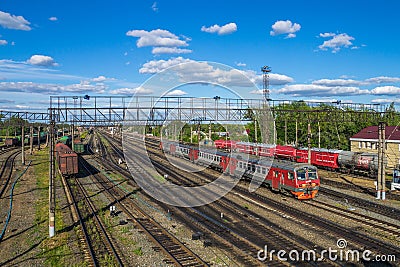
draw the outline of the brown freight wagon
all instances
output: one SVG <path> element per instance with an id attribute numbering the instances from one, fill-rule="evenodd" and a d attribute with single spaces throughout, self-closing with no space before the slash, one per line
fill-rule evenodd
<path id="1" fill-rule="evenodd" d="M 78 157 L 76 153 L 72 151 L 69 147 L 61 143 L 57 143 L 59 144 L 56 144 L 56 158 L 58 165 L 60 171 L 62 175 L 67 176 L 71 176 L 76 174 L 79 172 L 78 163 Z"/>
<path id="2" fill-rule="evenodd" d="M 5 146 L 15 146 L 19 144 L 19 140 L 16 138 L 6 138 L 5 141 Z"/>

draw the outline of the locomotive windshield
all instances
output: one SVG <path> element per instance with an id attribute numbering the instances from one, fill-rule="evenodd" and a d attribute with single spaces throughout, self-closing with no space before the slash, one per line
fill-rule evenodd
<path id="1" fill-rule="evenodd" d="M 318 179 L 317 170 L 316 168 L 310 167 L 304 167 L 296 170 L 297 178 L 297 180 L 305 180 L 309 179 L 313 180 Z"/>

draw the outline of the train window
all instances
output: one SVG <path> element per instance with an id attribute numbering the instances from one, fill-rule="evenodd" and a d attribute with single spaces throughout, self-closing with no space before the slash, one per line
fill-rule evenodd
<path id="1" fill-rule="evenodd" d="M 274 171 L 274 177 L 277 178 L 278 178 L 279 174 L 279 172 L 278 171 Z"/>
<path id="2" fill-rule="evenodd" d="M 296 171 L 297 175 L 297 179 L 300 180 L 306 180 L 306 171 L 307 169 L 305 168 L 303 169 L 299 169 Z"/>
<path id="3" fill-rule="evenodd" d="M 317 173 L 317 169 L 313 168 L 309 168 L 308 171 L 308 178 L 312 180 L 318 179 Z"/>
<path id="4" fill-rule="evenodd" d="M 293 180 L 294 178 L 294 173 L 292 172 L 288 172 L 288 178 L 289 180 Z"/>
<path id="5" fill-rule="evenodd" d="M 400 183 L 400 170 L 396 169 L 394 169 L 393 174 L 393 183 Z"/>
<path id="6" fill-rule="evenodd" d="M 262 174 L 266 174 L 266 168 L 263 167 L 262 170 Z"/>
<path id="7" fill-rule="evenodd" d="M 257 173 L 260 173 L 260 167 L 258 166 L 256 166 L 256 169 Z"/>
<path id="8" fill-rule="evenodd" d="M 239 162 L 239 168 L 242 168 L 242 162 Z"/>

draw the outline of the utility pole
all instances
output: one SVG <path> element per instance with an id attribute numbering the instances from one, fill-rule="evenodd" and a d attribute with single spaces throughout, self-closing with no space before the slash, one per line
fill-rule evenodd
<path id="1" fill-rule="evenodd" d="M 257 134 L 258 136 L 257 129 L 257 121 L 256 117 L 254 123 L 255 127 L 254 125 L 255 129 L 255 143 L 259 143 L 258 142 Z"/>
<path id="2" fill-rule="evenodd" d="M 296 118 L 295 127 L 295 147 L 299 146 L 298 145 L 298 121 Z"/>
<path id="3" fill-rule="evenodd" d="M 385 184 L 385 151 L 386 147 L 385 136 L 385 123 L 383 122 L 379 122 L 378 129 L 378 145 L 379 143 L 378 150 L 378 167 L 377 188 L 377 195 L 376 199 L 380 199 L 385 200 L 385 189 L 386 191 Z"/>
<path id="4" fill-rule="evenodd" d="M 308 132 L 307 136 L 308 148 L 308 164 L 311 164 L 311 125 L 312 124 L 308 123 Z"/>
<path id="5" fill-rule="evenodd" d="M 37 141 L 38 146 L 38 150 L 40 150 L 40 126 L 38 126 Z"/>
<path id="6" fill-rule="evenodd" d="M 55 146 L 54 132 L 55 126 L 55 122 L 52 117 L 52 113 L 50 113 L 50 140 L 49 167 L 49 237 L 53 237 L 55 234 L 55 188 L 54 184 L 55 172 L 55 160 L 54 156 Z M 51 109 L 50 112 L 52 112 Z"/>
<path id="7" fill-rule="evenodd" d="M 318 120 L 318 148 L 321 148 L 321 144 L 320 146 L 321 142 L 321 132 L 320 123 Z"/>
<path id="8" fill-rule="evenodd" d="M 25 126 L 23 121 L 22 125 L 21 134 L 21 142 L 22 154 L 21 152 L 22 156 L 21 154 L 22 158 L 22 165 L 25 165 L 25 157 L 24 144 L 25 146 L 24 141 L 24 134 L 25 136 L 24 130 Z"/>
<path id="9" fill-rule="evenodd" d="M 285 131 L 285 145 L 287 145 L 287 118 L 285 118 L 285 127 L 284 125 Z"/>
<path id="10" fill-rule="evenodd" d="M 211 122 L 210 120 L 209 127 L 209 142 L 213 141 L 212 140 L 212 129 Z"/>
<path id="11" fill-rule="evenodd" d="M 190 143 L 193 143 L 193 126 L 191 123 L 190 128 Z"/>
<path id="12" fill-rule="evenodd" d="M 30 140 L 29 138 L 30 142 L 30 155 L 34 154 L 33 153 L 33 126 L 30 126 Z"/>

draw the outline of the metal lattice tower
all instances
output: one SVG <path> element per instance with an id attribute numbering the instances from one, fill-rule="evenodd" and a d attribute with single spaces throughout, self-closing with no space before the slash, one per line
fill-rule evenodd
<path id="1" fill-rule="evenodd" d="M 261 70 L 263 74 L 263 94 L 266 101 L 270 101 L 271 100 L 270 98 L 269 81 L 269 73 L 271 72 L 271 68 L 268 66 L 263 66 L 261 69 Z"/>

